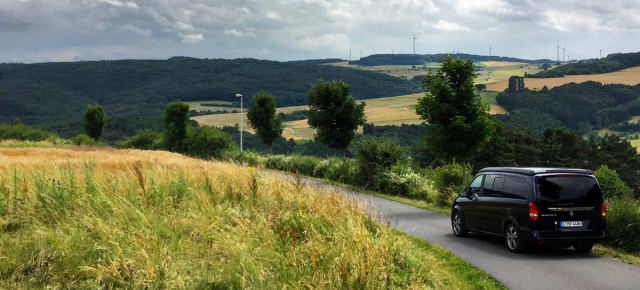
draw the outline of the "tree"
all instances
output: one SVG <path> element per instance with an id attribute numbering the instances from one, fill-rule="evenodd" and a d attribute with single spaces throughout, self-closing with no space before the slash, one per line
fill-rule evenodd
<path id="1" fill-rule="evenodd" d="M 223 132 L 219 129 L 206 126 L 201 126 L 194 129 L 192 133 L 184 142 L 184 152 L 189 155 L 201 158 L 212 158 L 221 159 L 224 151 L 233 149 L 237 149 L 237 147 L 228 133 Z"/>
<path id="2" fill-rule="evenodd" d="M 475 77 L 473 64 L 471 60 L 453 60 L 448 54 L 445 59 L 441 61 L 441 68 L 434 73 L 430 72 L 423 81 L 427 91 L 424 97 L 419 100 L 416 111 L 429 125 L 423 138 L 428 149 L 446 161 L 467 162 L 473 155 L 477 151 L 490 140 L 495 129 L 495 125 L 489 114 L 489 106 L 482 103 L 476 92 L 473 79 Z"/>
<path id="3" fill-rule="evenodd" d="M 102 106 L 96 105 L 88 105 L 85 112 L 83 119 L 83 126 L 87 135 L 97 141 L 101 136 L 103 134 L 107 119 L 105 112 Z"/>
<path id="4" fill-rule="evenodd" d="M 283 129 L 282 120 L 276 114 L 276 104 L 273 96 L 265 92 L 260 92 L 252 97 L 250 106 L 247 112 L 247 116 L 250 124 L 256 131 L 256 133 L 260 138 L 262 142 L 269 146 L 271 153 L 271 148 L 274 141 L 281 137 Z"/>
<path id="5" fill-rule="evenodd" d="M 619 177 L 616 171 L 610 169 L 605 165 L 603 165 L 593 172 L 594 176 L 597 178 L 603 197 L 607 199 L 613 198 L 632 197 L 633 195 L 633 190 L 626 185 Z"/>
<path id="6" fill-rule="evenodd" d="M 163 119 L 164 125 L 163 144 L 165 149 L 170 151 L 179 152 L 183 151 L 183 143 L 187 136 L 190 122 L 189 105 L 179 101 L 170 103 L 166 108 L 165 115 Z"/>
<path id="7" fill-rule="evenodd" d="M 351 86 L 341 81 L 326 82 L 320 81 L 317 84 L 313 85 L 307 95 L 307 103 L 309 107 L 308 118 L 308 123 L 310 127 L 316 130 L 315 138 L 324 144 L 332 148 L 344 151 L 348 146 L 353 138 L 358 127 L 364 125 L 366 121 L 366 117 L 364 113 L 365 103 L 356 104 L 355 99 L 350 96 Z"/>

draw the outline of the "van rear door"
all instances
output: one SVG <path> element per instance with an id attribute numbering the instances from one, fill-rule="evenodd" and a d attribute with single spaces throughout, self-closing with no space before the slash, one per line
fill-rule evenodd
<path id="1" fill-rule="evenodd" d="M 541 234 L 549 238 L 558 237 L 575 237 L 583 235 L 588 231 L 599 231 L 604 230 L 604 221 L 601 215 L 601 206 L 603 202 L 603 198 L 598 184 L 594 176 L 588 175 L 580 175 L 566 174 L 564 175 L 552 175 L 540 176 L 537 180 L 537 200 L 539 212 L 539 221 L 537 227 Z"/>

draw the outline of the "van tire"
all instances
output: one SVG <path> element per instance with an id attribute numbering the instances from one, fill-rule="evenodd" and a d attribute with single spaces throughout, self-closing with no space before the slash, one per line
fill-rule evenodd
<path id="1" fill-rule="evenodd" d="M 520 253 L 525 251 L 526 247 L 523 242 L 521 236 L 520 231 L 516 224 L 510 222 L 505 229 L 504 234 L 507 246 L 511 252 L 516 253 Z"/>
<path id="2" fill-rule="evenodd" d="M 454 235 L 458 237 L 463 237 L 467 235 L 469 231 L 465 228 L 464 224 L 464 220 L 461 213 L 459 211 L 455 211 L 452 215 L 452 227 Z"/>

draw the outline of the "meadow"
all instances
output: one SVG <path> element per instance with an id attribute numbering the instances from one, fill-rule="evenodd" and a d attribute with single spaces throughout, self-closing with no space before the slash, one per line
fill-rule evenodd
<path id="1" fill-rule="evenodd" d="M 501 288 L 497 282 L 458 258 L 423 241 L 399 234 L 363 213 L 365 205 L 330 191 L 319 192 L 295 182 L 288 182 L 259 173 L 252 168 L 234 164 L 199 160 L 168 152 L 81 147 L 41 148 L 0 148 L 0 221 L 3 231 L 0 237 L 0 289 L 66 288 L 237 289 L 327 288 L 390 289 L 439 288 L 456 289 Z"/>

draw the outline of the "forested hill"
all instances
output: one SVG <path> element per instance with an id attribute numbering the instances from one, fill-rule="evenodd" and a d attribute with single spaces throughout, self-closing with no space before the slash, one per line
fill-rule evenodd
<path id="1" fill-rule="evenodd" d="M 278 106 L 306 105 L 306 93 L 319 79 L 344 81 L 352 86 L 352 94 L 356 99 L 377 98 L 415 93 L 421 90 L 418 84 L 384 74 L 355 69 L 307 64 L 296 64 L 250 59 L 224 60 L 217 59 L 213 60 L 176 57 L 168 60 L 134 60 L 25 64 L 0 64 L 0 123 L 7 123 L 17 118 L 26 125 L 57 124 L 62 127 L 67 122 L 79 123 L 88 104 L 102 104 L 109 118 L 108 126 L 132 127 L 136 123 L 133 118 L 157 117 L 162 115 L 167 104 L 172 101 L 213 100 L 237 101 L 235 95 L 239 93 L 245 95 L 245 105 L 255 93 L 264 90 L 274 95 Z M 134 133 L 136 128 L 126 128 L 127 132 Z M 57 133 L 65 134 L 54 128 Z"/>
<path id="2" fill-rule="evenodd" d="M 534 132 L 540 134 L 547 128 L 564 127 L 586 133 L 592 130 L 598 130 L 608 128 L 618 131 L 640 131 L 640 125 L 632 124 L 628 122 L 633 116 L 640 116 L 640 85 L 632 86 L 617 84 L 604 85 L 591 81 L 579 84 L 571 83 L 548 90 L 512 92 L 505 91 L 497 96 L 497 103 L 509 111 L 510 115 L 497 115 L 498 119 L 511 126 L 519 125 L 529 129 Z"/>
<path id="3" fill-rule="evenodd" d="M 423 55 L 407 54 L 377 54 L 364 57 L 359 60 L 348 62 L 352 65 L 372 66 L 389 65 L 421 65 L 430 62 L 440 62 L 447 54 L 427 54 Z M 472 55 L 461 53 L 454 53 L 449 55 L 454 59 L 458 58 L 463 59 L 470 59 L 474 62 L 489 61 L 503 61 L 529 63 L 552 63 L 553 61 L 548 59 L 530 60 L 521 59 L 509 57 Z"/>
<path id="4" fill-rule="evenodd" d="M 587 61 L 581 61 L 574 63 L 565 64 L 550 70 L 540 72 L 532 75 L 528 75 L 528 77 L 535 78 L 545 78 L 562 77 L 566 75 L 585 75 L 609 73 L 633 67 L 640 66 L 640 52 L 635 53 L 624 53 L 610 54 L 605 58 Z"/>

